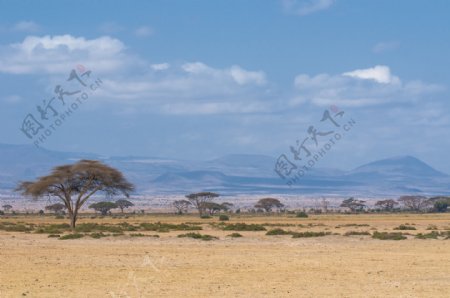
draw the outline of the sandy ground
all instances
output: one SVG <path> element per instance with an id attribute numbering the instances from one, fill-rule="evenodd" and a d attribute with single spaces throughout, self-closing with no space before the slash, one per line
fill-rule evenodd
<path id="1" fill-rule="evenodd" d="M 333 235 L 324 237 L 293 239 L 289 236 L 266 236 L 264 232 L 239 232 L 245 237 L 233 239 L 225 236 L 231 232 L 216 229 L 205 224 L 202 233 L 218 236 L 219 240 L 205 241 L 175 237 L 183 232 L 159 233 L 161 238 L 133 238 L 126 236 L 97 239 L 87 238 L 63 241 L 47 237 L 47 235 L 0 231 L 0 297 L 239 297 L 450 297 L 450 240 L 422 240 L 410 238 L 402 241 L 384 241 L 373 239 L 368 236 L 345 236 Z M 388 231 L 402 223 L 414 223 L 418 230 L 413 233 L 424 232 L 428 225 L 433 224 L 442 229 L 450 228 L 450 215 L 365 215 L 317 216 L 304 219 L 281 217 L 249 217 L 233 218 L 233 222 L 286 223 L 313 224 L 308 228 L 298 228 L 282 227 L 287 230 L 307 231 L 330 231 L 342 234 L 347 230 Z M 126 219 L 130 222 L 191 222 L 200 220 L 194 217 L 148 216 Z M 48 218 L 33 217 L 19 220 L 26 222 L 57 222 Z M 86 219 L 82 221 L 113 222 L 123 222 L 124 219 L 106 219 Z M 335 227 L 347 223 L 369 224 L 369 227 Z M 217 218 L 203 221 L 217 222 Z M 18 221 L 12 218 L 3 221 Z"/>

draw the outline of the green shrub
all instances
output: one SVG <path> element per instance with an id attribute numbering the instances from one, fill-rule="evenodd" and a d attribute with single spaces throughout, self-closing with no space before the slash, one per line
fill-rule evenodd
<path id="1" fill-rule="evenodd" d="M 435 225 L 430 225 L 425 229 L 428 230 L 438 230 L 438 227 Z"/>
<path id="2" fill-rule="evenodd" d="M 49 233 L 48 238 L 58 238 L 61 236 L 58 234 L 50 234 Z"/>
<path id="3" fill-rule="evenodd" d="M 60 237 L 59 236 L 59 240 L 65 240 L 74 239 L 78 239 L 84 237 L 84 234 L 74 233 L 75 234 L 70 234 L 64 235 Z"/>
<path id="4" fill-rule="evenodd" d="M 266 231 L 266 229 L 264 226 L 257 224 L 249 224 L 241 223 L 238 223 L 234 224 L 230 224 L 224 225 L 222 229 L 224 230 L 239 231 Z"/>
<path id="5" fill-rule="evenodd" d="M 15 232 L 29 232 L 33 230 L 34 229 L 30 226 L 27 226 L 23 224 L 5 223 L 0 223 L 0 230 Z"/>
<path id="6" fill-rule="evenodd" d="M 367 231 L 349 231 L 344 234 L 345 236 L 360 235 L 372 235 Z"/>
<path id="7" fill-rule="evenodd" d="M 438 239 L 439 234 L 440 236 L 439 232 L 433 231 L 432 232 L 424 234 L 420 233 L 415 236 L 416 239 Z"/>
<path id="8" fill-rule="evenodd" d="M 98 239 L 103 237 L 107 237 L 111 235 L 109 234 L 105 234 L 102 232 L 98 232 L 96 233 L 91 233 L 89 236 L 93 238 Z"/>
<path id="9" fill-rule="evenodd" d="M 412 226 L 401 224 L 403 225 L 401 225 L 397 227 L 393 229 L 395 230 L 416 230 L 416 228 Z"/>
<path id="10" fill-rule="evenodd" d="M 197 233 L 187 233 L 185 234 L 181 234 L 177 236 L 180 238 L 186 237 L 196 239 L 200 239 L 204 241 L 208 241 L 217 239 L 219 238 L 210 235 L 204 234 L 204 235 Z"/>
<path id="11" fill-rule="evenodd" d="M 227 215 L 222 214 L 219 216 L 219 220 L 224 221 L 228 221 L 229 220 L 229 216 Z"/>
<path id="12" fill-rule="evenodd" d="M 402 234 L 403 233 L 395 232 L 390 232 L 392 233 L 384 232 L 377 232 L 377 231 L 373 233 L 372 238 L 382 240 L 404 240 L 408 238 Z"/>
<path id="13" fill-rule="evenodd" d="M 229 237 L 236 238 L 243 237 L 241 234 L 237 233 L 233 233 L 226 236 Z"/>
<path id="14" fill-rule="evenodd" d="M 274 229 L 267 232 L 266 235 L 270 236 L 275 235 L 292 235 L 292 232 L 283 230 L 284 229 L 276 228 L 278 229 Z"/>
<path id="15" fill-rule="evenodd" d="M 60 215 L 58 215 L 54 217 L 56 218 L 54 219 L 64 219 L 64 216 Z"/>
<path id="16" fill-rule="evenodd" d="M 332 234 L 329 232 L 319 232 L 307 231 L 305 232 L 296 232 L 292 233 L 292 238 L 302 238 L 317 237 L 321 237 L 326 236 Z"/>
<path id="17" fill-rule="evenodd" d="M 301 212 L 297 212 L 296 215 L 297 218 L 308 218 L 308 214 L 306 212 L 302 211 Z"/>
<path id="18" fill-rule="evenodd" d="M 183 224 L 170 224 L 158 222 L 156 223 L 141 223 L 140 225 L 141 229 L 147 231 L 168 232 L 172 230 L 175 231 L 185 231 L 202 230 L 201 226 L 194 225 L 182 223 Z"/>
<path id="19" fill-rule="evenodd" d="M 207 215 L 201 215 L 200 218 L 203 219 L 208 219 L 212 217 L 208 215 Z"/>

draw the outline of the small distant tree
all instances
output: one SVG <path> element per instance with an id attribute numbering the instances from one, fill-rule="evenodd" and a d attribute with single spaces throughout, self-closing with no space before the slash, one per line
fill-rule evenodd
<path id="1" fill-rule="evenodd" d="M 5 212 L 7 212 L 13 208 L 13 206 L 8 204 L 6 204 L 1 207 L 3 208 Z"/>
<path id="2" fill-rule="evenodd" d="M 98 192 L 103 192 L 109 195 L 114 195 L 121 193 L 128 197 L 130 192 L 134 189 L 133 185 L 127 181 L 121 172 L 113 168 L 98 161 L 92 160 L 81 160 L 74 164 L 58 166 L 54 168 L 51 174 L 39 178 L 33 182 L 28 181 L 20 183 L 16 190 L 21 192 L 24 195 L 29 195 L 36 199 L 40 197 L 51 196 L 59 198 L 66 207 L 68 211 L 70 219 L 70 226 L 74 230 L 79 210 L 89 198 Z"/>
<path id="3" fill-rule="evenodd" d="M 221 210 L 222 210 L 222 205 L 218 203 L 214 202 L 205 202 L 204 205 L 205 210 L 210 214 L 208 215 L 213 215 Z"/>
<path id="4" fill-rule="evenodd" d="M 215 198 L 219 197 L 219 194 L 211 192 L 200 192 L 198 193 L 194 193 L 187 195 L 186 196 L 186 197 L 190 202 L 198 211 L 200 216 L 201 216 L 206 213 L 206 208 L 205 203 L 210 202 Z"/>
<path id="5" fill-rule="evenodd" d="M 45 215 L 44 214 L 44 210 L 39 210 L 38 214 L 41 216 Z"/>
<path id="6" fill-rule="evenodd" d="M 277 209 L 284 207 L 284 206 L 278 199 L 272 198 L 262 198 L 264 199 L 260 199 L 254 206 L 256 208 L 265 210 L 265 212 L 271 212 L 273 208 L 279 208 Z"/>
<path id="7" fill-rule="evenodd" d="M 45 207 L 45 210 L 51 211 L 55 213 L 56 214 L 60 213 L 67 207 L 63 204 L 59 203 L 54 203 L 56 204 L 49 205 Z"/>
<path id="8" fill-rule="evenodd" d="M 366 207 L 365 202 L 366 201 L 355 199 L 352 197 L 348 198 L 350 199 L 343 200 L 340 206 L 341 207 L 348 208 L 353 212 L 358 212 L 362 211 Z"/>
<path id="9" fill-rule="evenodd" d="M 428 200 L 429 204 L 433 206 L 433 210 L 436 212 L 446 212 L 448 207 L 450 204 L 450 197 L 438 196 L 440 197 L 433 197 Z"/>
<path id="10" fill-rule="evenodd" d="M 188 209 L 191 204 L 191 202 L 187 200 L 177 200 L 172 203 L 173 207 L 177 210 L 177 214 L 180 214 L 187 213 Z"/>
<path id="11" fill-rule="evenodd" d="M 93 209 L 96 211 L 101 212 L 102 215 L 107 215 L 108 212 L 112 209 L 118 208 L 117 204 L 113 202 L 110 202 L 104 201 L 102 202 L 94 203 L 90 205 L 89 204 L 89 208 Z"/>
<path id="12" fill-rule="evenodd" d="M 124 208 L 128 208 L 133 206 L 135 205 L 131 202 L 125 199 L 120 199 L 115 202 L 117 206 L 117 207 L 121 209 L 121 213 L 123 213 Z"/>
<path id="13" fill-rule="evenodd" d="M 385 211 L 393 211 L 396 205 L 400 204 L 394 200 L 390 199 L 385 199 L 387 200 L 380 200 L 375 203 L 375 207 L 376 206 Z"/>
<path id="14" fill-rule="evenodd" d="M 226 212 L 230 211 L 230 209 L 234 206 L 233 204 L 228 202 L 225 202 L 221 204 L 222 210 Z"/>
<path id="15" fill-rule="evenodd" d="M 405 208 L 418 212 L 423 210 L 427 207 L 428 207 L 430 203 L 426 196 L 401 196 L 397 201 L 403 204 Z"/>

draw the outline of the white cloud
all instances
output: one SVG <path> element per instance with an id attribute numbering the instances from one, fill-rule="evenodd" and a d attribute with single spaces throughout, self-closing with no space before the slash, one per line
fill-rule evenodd
<path id="1" fill-rule="evenodd" d="M 235 65 L 230 68 L 230 73 L 233 78 L 239 85 L 252 84 L 261 85 L 265 84 L 266 80 L 265 75 L 262 71 L 247 71 L 238 66 Z"/>
<path id="2" fill-rule="evenodd" d="M 170 64 L 166 63 L 161 63 L 159 64 L 153 64 L 150 66 L 152 70 L 158 71 L 167 70 L 170 66 Z"/>
<path id="3" fill-rule="evenodd" d="M 395 50 L 396 49 L 400 46 L 400 43 L 396 41 L 390 41 L 388 42 L 380 42 L 375 45 L 372 50 L 375 53 L 382 53 Z"/>
<path id="4" fill-rule="evenodd" d="M 150 36 L 154 34 L 154 29 L 148 26 L 142 26 L 138 28 L 134 32 L 137 37 L 146 37 Z"/>
<path id="5" fill-rule="evenodd" d="M 236 65 L 228 68 L 215 68 L 201 62 L 191 62 L 180 65 L 169 65 L 165 63 L 152 65 L 151 71 L 141 76 L 129 77 L 118 77 L 111 79 L 104 79 L 104 88 L 97 93 L 106 100 L 122 101 L 134 105 L 138 104 L 142 107 L 140 111 L 144 110 L 169 114 L 214 114 L 266 112 L 270 111 L 270 103 L 263 99 L 267 98 L 266 82 L 264 73 L 259 71 L 250 71 Z"/>
<path id="6" fill-rule="evenodd" d="M 40 26 L 36 23 L 32 21 L 22 21 L 17 23 L 12 27 L 13 32 L 14 31 L 27 32 L 31 33 L 36 32 L 40 30 Z"/>
<path id="7" fill-rule="evenodd" d="M 283 7 L 285 12 L 302 16 L 314 13 L 319 11 L 328 9 L 334 4 L 335 0 L 282 0 Z"/>
<path id="8" fill-rule="evenodd" d="M 442 86 L 417 81 L 401 82 L 399 78 L 391 74 L 388 66 L 377 66 L 372 68 L 352 71 L 339 75 L 320 74 L 315 76 L 311 76 L 304 74 L 298 75 L 295 79 L 294 84 L 296 92 L 290 102 L 293 106 L 309 102 L 318 106 L 325 106 L 333 104 L 340 106 L 351 106 L 355 107 L 370 106 L 399 102 L 413 102 L 431 94 L 445 90 Z"/>
<path id="9" fill-rule="evenodd" d="M 390 84 L 397 84 L 401 82 L 398 77 L 392 75 L 390 71 L 389 67 L 381 65 L 374 66 L 376 67 L 365 69 L 360 69 L 349 72 L 343 73 L 343 75 L 355 78 L 373 80 L 379 83 Z"/>
<path id="10" fill-rule="evenodd" d="M 83 37 L 76 37 L 69 35 L 62 35 L 58 36 L 27 36 L 21 43 L 11 44 L 5 47 L 0 47 L 0 72 L 18 74 L 47 73 L 53 74 L 58 73 L 67 73 L 74 65 L 83 64 L 98 72 L 113 71 L 125 66 L 130 61 L 130 57 L 124 54 L 125 48 L 124 44 L 120 40 L 105 36 L 90 40 Z"/>

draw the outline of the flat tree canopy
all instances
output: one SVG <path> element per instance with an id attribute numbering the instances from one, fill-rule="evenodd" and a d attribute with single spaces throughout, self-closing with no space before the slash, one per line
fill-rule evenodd
<path id="1" fill-rule="evenodd" d="M 261 199 L 256 203 L 254 207 L 257 208 L 261 208 L 263 209 L 267 212 L 271 212 L 273 208 L 281 208 L 285 206 L 277 199 L 273 198 L 264 198 L 262 199 Z"/>
<path id="2" fill-rule="evenodd" d="M 121 172 L 113 168 L 98 161 L 92 160 L 80 160 L 77 163 L 55 167 L 49 175 L 41 177 L 32 182 L 28 181 L 20 183 L 16 189 L 24 195 L 29 195 L 36 199 L 45 196 L 53 196 L 59 198 L 67 208 L 70 219 L 71 228 L 75 228 L 77 218 L 79 210 L 88 199 L 97 192 L 102 192 L 112 196 L 121 193 L 128 197 L 130 192 L 134 190 L 134 186 L 126 180 Z"/>
<path id="3" fill-rule="evenodd" d="M 211 192 L 200 192 L 198 193 L 194 193 L 187 195 L 186 196 L 186 197 L 189 201 L 198 211 L 201 217 L 206 212 L 206 208 L 205 203 L 209 202 L 214 198 L 219 197 L 219 194 Z"/>
<path id="4" fill-rule="evenodd" d="M 119 207 L 116 203 L 112 202 L 104 201 L 103 202 L 99 202 L 89 205 L 89 208 L 91 208 L 97 211 L 101 212 L 102 215 L 106 215 L 111 209 L 114 209 Z"/>
<path id="5" fill-rule="evenodd" d="M 126 208 L 128 208 L 133 206 L 135 205 L 131 202 L 125 199 L 120 199 L 115 202 L 116 206 L 121 209 L 121 213 L 123 213 L 123 209 Z"/>

